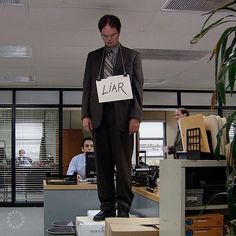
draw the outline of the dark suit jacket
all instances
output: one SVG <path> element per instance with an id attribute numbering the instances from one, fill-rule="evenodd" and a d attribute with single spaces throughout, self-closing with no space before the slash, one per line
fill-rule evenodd
<path id="1" fill-rule="evenodd" d="M 141 58 L 140 53 L 128 48 L 121 46 L 124 62 L 125 68 L 130 77 L 132 90 L 133 94 L 133 99 L 129 100 L 117 101 L 113 102 L 114 108 L 117 124 L 120 130 L 126 132 L 128 131 L 128 123 L 131 118 L 135 118 L 141 121 L 142 111 L 142 98 L 143 74 L 141 62 Z M 82 111 L 82 119 L 86 117 L 90 117 L 92 121 L 93 130 L 99 127 L 101 123 L 103 110 L 103 104 L 98 102 L 98 98 L 96 86 L 96 81 L 98 78 L 101 62 L 105 60 L 101 57 L 103 57 L 103 53 L 104 47 L 89 53 L 87 59 L 84 77 L 83 88 Z M 121 75 L 124 73 L 121 59 L 120 50 L 118 52 L 116 64 L 112 75 Z M 103 76 L 101 74 L 101 79 Z M 103 67 L 102 70 L 103 73 Z"/>
<path id="2" fill-rule="evenodd" d="M 175 157 L 177 151 L 183 151 L 182 141 L 180 132 L 179 127 L 174 141 L 174 142 L 173 146 L 169 147 L 168 155 L 169 154 L 174 154 Z"/>

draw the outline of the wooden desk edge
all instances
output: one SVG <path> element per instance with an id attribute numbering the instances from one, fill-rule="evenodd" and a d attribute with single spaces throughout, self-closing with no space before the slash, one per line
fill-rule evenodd
<path id="1" fill-rule="evenodd" d="M 86 183 L 80 183 L 76 185 L 48 185 L 46 182 L 46 180 L 43 180 L 44 191 L 45 190 L 87 190 L 91 189 L 92 190 L 97 189 L 97 185 L 96 184 Z M 133 186 L 132 188 L 133 192 L 149 199 L 155 202 L 159 203 L 159 192 L 156 192 L 152 193 L 147 191 L 146 188 L 147 187 L 137 187 Z"/>
<path id="2" fill-rule="evenodd" d="M 92 189 L 90 190 L 97 189 L 97 185 L 96 184 L 86 183 L 79 183 L 76 185 L 57 185 L 49 184 L 49 186 L 46 182 L 46 180 L 43 180 L 44 191 L 45 190 L 87 190 Z"/>
<path id="3" fill-rule="evenodd" d="M 155 202 L 159 203 L 159 193 L 157 189 L 153 194 L 152 192 L 148 192 L 146 189 L 146 187 L 137 187 L 133 186 L 133 189 L 132 187 L 133 192 L 149 199 Z"/>

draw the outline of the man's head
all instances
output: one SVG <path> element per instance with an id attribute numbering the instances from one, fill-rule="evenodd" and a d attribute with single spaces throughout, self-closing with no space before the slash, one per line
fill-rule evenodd
<path id="1" fill-rule="evenodd" d="M 119 37 L 121 28 L 121 24 L 119 18 L 113 15 L 105 15 L 99 20 L 98 25 L 99 30 L 101 33 L 102 38 L 106 46 L 111 48 L 116 46 L 117 45 L 119 41 Z"/>
<path id="2" fill-rule="evenodd" d="M 86 153 L 87 152 L 93 152 L 94 150 L 93 141 L 92 137 L 85 137 L 82 142 L 82 143 L 81 147 L 82 151 Z"/>
<path id="3" fill-rule="evenodd" d="M 189 116 L 189 112 L 184 108 L 178 108 L 175 112 L 175 116 L 176 120 L 178 120 L 184 117 L 185 117 Z"/>
<path id="4" fill-rule="evenodd" d="M 19 155 L 20 157 L 24 157 L 25 155 L 25 151 L 26 150 L 23 149 L 19 150 Z"/>

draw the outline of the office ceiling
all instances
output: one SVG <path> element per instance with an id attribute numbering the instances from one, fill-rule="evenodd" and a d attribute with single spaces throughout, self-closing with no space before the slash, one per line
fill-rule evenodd
<path id="1" fill-rule="evenodd" d="M 121 19 L 122 27 L 120 38 L 121 44 L 142 51 L 145 83 L 144 88 L 171 89 L 194 89 L 207 90 L 214 88 L 214 71 L 213 62 L 208 62 L 211 50 L 220 32 L 214 31 L 196 45 L 191 45 L 190 40 L 199 30 L 205 18 L 201 6 L 203 0 L 192 1 L 182 0 L 175 1 L 157 0 L 121 0 L 117 1 L 107 0 L 0 0 L 0 87 L 7 88 L 82 88 L 83 75 L 87 53 L 104 45 L 97 27 L 98 20 L 105 14 L 115 14 Z M 198 2 L 201 8 L 195 7 Z M 167 7 L 170 2 L 174 5 Z M 214 1 L 219 3 L 219 0 L 212 0 Z"/>

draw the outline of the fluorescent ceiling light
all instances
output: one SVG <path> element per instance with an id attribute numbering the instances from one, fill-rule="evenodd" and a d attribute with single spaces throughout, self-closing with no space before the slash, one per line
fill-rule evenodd
<path id="1" fill-rule="evenodd" d="M 34 80 L 32 76 L 14 76 L 4 75 L 0 75 L 0 83 L 27 83 L 34 82 Z"/>
<path id="2" fill-rule="evenodd" d="M 167 82 L 167 81 L 163 79 L 164 80 L 148 80 L 148 79 L 144 81 L 144 85 L 160 84 L 163 84 Z"/>
<path id="3" fill-rule="evenodd" d="M 179 50 L 159 49 L 140 49 L 136 48 L 135 50 L 141 53 L 141 55 L 142 59 L 157 60 L 179 61 L 199 61 L 204 57 L 210 53 L 209 51 L 199 51 L 183 50 Z"/>
<path id="4" fill-rule="evenodd" d="M 25 0 L 0 0 L 0 6 L 20 6 L 24 5 Z"/>
<path id="5" fill-rule="evenodd" d="M 161 8 L 162 11 L 204 11 L 210 11 L 218 8 L 221 7 L 226 4 L 229 3 L 229 0 L 167 0 Z"/>
<path id="6" fill-rule="evenodd" d="M 0 57 L 15 58 L 19 58 L 32 57 L 32 48 L 29 46 L 12 46 L 0 45 Z"/>

